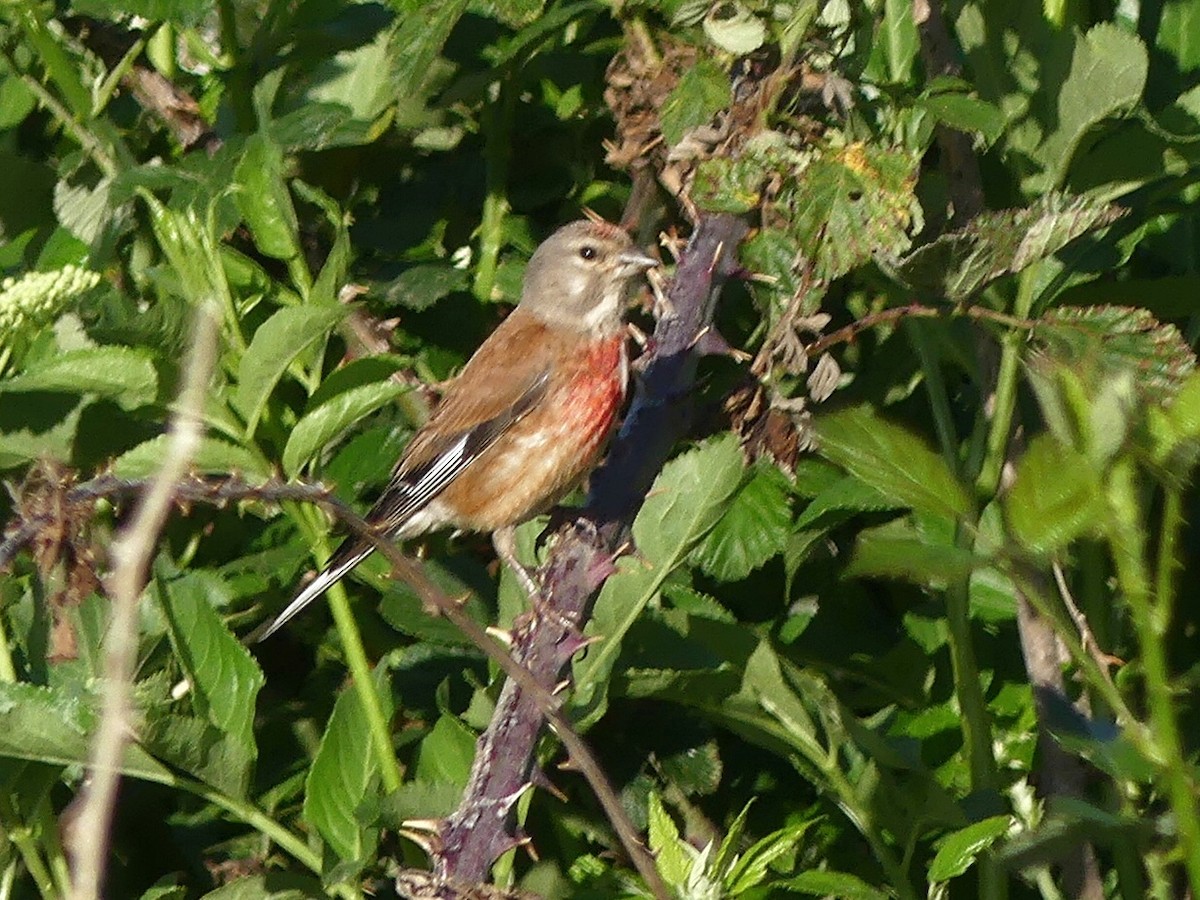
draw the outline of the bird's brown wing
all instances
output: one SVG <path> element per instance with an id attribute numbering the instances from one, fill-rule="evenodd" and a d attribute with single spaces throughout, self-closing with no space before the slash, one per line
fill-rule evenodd
<path id="1" fill-rule="evenodd" d="M 554 349 L 554 331 L 518 309 L 512 313 L 479 349 L 452 385 L 428 422 L 410 442 L 389 483 L 367 519 L 385 524 L 388 530 L 397 529 L 436 496 L 541 401 L 551 387 L 553 369 L 546 351 Z"/>

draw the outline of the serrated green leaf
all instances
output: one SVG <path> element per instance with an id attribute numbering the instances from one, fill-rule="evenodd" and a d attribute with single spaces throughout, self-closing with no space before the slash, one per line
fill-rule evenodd
<path id="1" fill-rule="evenodd" d="M 231 796 L 238 796 L 244 792 L 244 774 L 254 764 L 253 748 L 221 731 L 205 719 L 188 716 L 158 714 L 147 721 L 139 737 L 146 749 L 176 769 Z"/>
<path id="2" fill-rule="evenodd" d="M 1056 253 L 1079 236 L 1111 224 L 1125 213 L 1121 208 L 1085 197 L 1071 197 L 1061 194 L 1047 194 L 1026 208 L 982 213 L 960 230 L 942 235 L 886 268 L 908 287 L 951 302 L 964 302 L 1001 276 L 1019 272 L 1036 262 Z"/>
<path id="3" fill-rule="evenodd" d="M 723 515 L 693 552 L 693 558 L 705 572 L 722 581 L 732 581 L 744 578 L 782 551 L 791 529 L 790 494 L 785 476 L 774 465 L 760 464 L 750 478 L 736 494 Z"/>
<path id="4" fill-rule="evenodd" d="M 0 381 L 0 392 L 24 392 L 37 391 L 90 394 L 113 398 L 124 409 L 133 409 L 148 404 L 156 398 L 158 384 L 157 375 L 150 354 L 145 350 L 113 346 L 105 346 L 63 352 L 39 361 L 17 376 Z"/>
<path id="5" fill-rule="evenodd" d="M 1179 385 L 1195 368 L 1196 356 L 1175 325 L 1160 322 L 1146 309 L 1127 306 L 1103 305 L 1087 307 L 1061 306 L 1048 310 L 1038 325 L 1036 333 L 1045 351 L 1064 363 L 1076 367 L 1086 366 L 1090 371 L 1089 381 L 1101 383 L 1122 370 L 1136 372 L 1136 385 L 1142 395 L 1153 402 L 1172 396 Z M 1094 390 L 1098 385 L 1088 384 L 1088 390 Z"/>
<path id="6" fill-rule="evenodd" d="M 123 213 L 124 207 L 112 202 L 113 179 L 103 178 L 93 186 L 83 184 L 73 185 L 65 180 L 59 181 L 54 187 L 53 206 L 58 220 L 72 235 L 85 244 L 91 244 L 99 239 L 113 218 Z"/>
<path id="7" fill-rule="evenodd" d="M 357 814 L 378 772 L 378 761 L 372 747 L 369 725 L 361 703 L 353 689 L 345 689 L 339 696 L 305 782 L 304 816 L 320 833 L 334 853 L 343 861 L 364 860 L 373 850 L 375 832 L 364 827 Z M 386 666 L 375 668 L 376 690 L 382 700 L 384 716 L 392 715 L 392 694 Z"/>
<path id="8" fill-rule="evenodd" d="M 692 865 L 691 856 L 683 849 L 677 827 L 656 793 L 650 792 L 648 804 L 648 835 L 649 847 L 654 854 L 656 867 L 666 882 L 678 888 L 682 888 L 687 884 Z"/>
<path id="9" fill-rule="evenodd" d="M 727 890 L 731 896 L 737 896 L 759 885 L 766 878 L 770 865 L 776 860 L 794 850 L 812 824 L 811 820 L 784 827 L 766 836 L 750 847 L 733 868 L 726 880 Z"/>
<path id="10" fill-rule="evenodd" d="M 840 465 L 857 478 L 899 504 L 951 519 L 967 515 L 973 506 L 966 490 L 949 469 L 943 459 L 924 442 L 906 430 L 881 418 L 868 406 L 859 406 L 817 418 L 814 425 L 821 455 Z"/>
<path id="11" fill-rule="evenodd" d="M 439 300 L 451 293 L 466 289 L 469 283 L 468 274 L 466 270 L 447 265 L 422 264 L 407 269 L 391 282 L 381 286 L 380 293 L 389 306 L 395 305 L 416 311 L 422 311 L 431 307 Z"/>
<path id="12" fill-rule="evenodd" d="M 719 785 L 723 769 L 719 746 L 715 740 L 710 739 L 699 743 L 694 743 L 682 750 L 660 757 L 659 762 L 663 775 L 687 795 L 705 795 L 713 793 Z"/>
<path id="13" fill-rule="evenodd" d="M 603 644 L 574 663 L 577 689 L 574 699 L 579 708 L 589 709 L 589 717 L 601 714 L 608 678 L 626 633 L 675 568 L 718 521 L 741 482 L 743 463 L 737 440 L 731 435 L 722 435 L 668 462 L 657 478 L 633 524 L 634 542 L 642 559 L 635 563 L 623 563 L 618 572 L 605 581 L 587 631 L 603 636 Z"/>
<path id="14" fill-rule="evenodd" d="M 1194 439 L 1200 436 L 1200 372 L 1193 372 L 1183 382 L 1167 410 L 1167 414 L 1179 437 L 1185 439 Z"/>
<path id="15" fill-rule="evenodd" d="M 310 461 L 328 442 L 355 423 L 405 392 L 407 388 L 389 381 L 352 388 L 334 397 L 307 413 L 293 429 L 282 455 L 282 463 L 285 473 L 290 477 L 295 476 L 303 465 Z"/>
<path id="16" fill-rule="evenodd" d="M 730 77 L 715 64 L 706 60 L 702 60 L 686 70 L 661 107 L 660 124 L 663 135 L 669 145 L 673 146 L 679 143 L 687 132 L 696 127 L 708 124 L 716 113 L 728 106 L 731 100 Z"/>
<path id="17" fill-rule="evenodd" d="M 724 882 L 729 871 L 736 862 L 741 849 L 741 841 L 751 806 L 754 801 L 753 797 L 742 809 L 726 831 L 725 835 L 714 855 L 711 864 L 711 871 Z"/>
<path id="18" fill-rule="evenodd" d="M 1012 825 L 1012 818 L 1007 815 L 999 815 L 976 822 L 950 835 L 943 840 L 930 866 L 928 877 L 930 882 L 935 883 L 947 881 L 967 871 L 979 855 L 1003 836 Z"/>
<path id="19" fill-rule="evenodd" d="M 259 456 L 244 448 L 209 435 L 202 438 L 199 446 L 191 461 L 191 470 L 198 473 L 209 474 L 237 473 L 265 478 L 272 474 L 270 469 Z M 140 444 L 118 457 L 112 464 L 112 473 L 122 478 L 142 478 L 151 475 L 160 468 L 170 447 L 169 435 L 161 435 Z"/>
<path id="20" fill-rule="evenodd" d="M 790 228 L 802 251 L 814 262 L 818 278 L 835 279 L 878 255 L 899 255 L 911 245 L 908 231 L 917 208 L 913 193 L 916 171 L 915 160 L 910 154 L 858 144 L 853 144 L 814 159 L 797 177 L 794 190 L 788 192 Z"/>
<path id="21" fill-rule="evenodd" d="M 193 573 L 161 584 L 160 595 L 174 651 L 190 681 L 192 702 L 197 712 L 247 752 L 245 770 L 235 774 L 242 795 L 249 785 L 250 767 L 257 753 L 254 729 L 255 701 L 265 679 L 256 661 L 227 628 L 209 602 L 205 581 Z"/>
<path id="22" fill-rule="evenodd" d="M 1086 457 L 1077 450 L 1063 445 L 1049 434 L 1041 434 L 1031 440 L 1026 451 L 1017 464 L 1016 477 L 1004 501 L 1005 513 L 1012 536 L 1026 548 L 1037 553 L 1050 554 L 1065 547 L 1072 541 L 1094 530 L 1097 524 L 1106 520 L 1106 505 L 1097 474 Z"/>
<path id="23" fill-rule="evenodd" d="M 243 155 L 235 171 L 237 190 L 235 195 L 238 207 L 260 252 L 276 259 L 292 259 L 300 255 L 299 228 L 294 206 L 283 177 L 284 163 L 281 148 L 264 134 L 255 134 L 247 138 Z"/>
<path id="24" fill-rule="evenodd" d="M 423 4 L 410 5 L 393 35 L 390 56 L 392 63 L 391 83 L 395 96 L 403 98 L 419 96 L 422 88 L 430 75 L 433 64 L 454 27 L 467 8 L 468 0 L 452 0 L 431 5 Z"/>
<path id="25" fill-rule="evenodd" d="M 797 530 L 811 527 L 832 514 L 840 514 L 842 518 L 858 512 L 878 512 L 898 508 L 896 501 L 887 498 L 877 489 L 853 477 L 842 477 L 815 495 L 794 523 Z"/>
<path id="26" fill-rule="evenodd" d="M 0 756 L 61 765 L 84 765 L 89 759 L 91 736 L 98 722 L 96 698 L 63 689 L 55 689 L 19 682 L 0 682 Z M 135 744 L 128 744 L 121 770 L 126 775 L 171 785 L 175 780 L 173 773 Z"/>
<path id="27" fill-rule="evenodd" d="M 239 363 L 237 387 L 233 401 L 247 420 L 246 434 L 252 436 L 270 395 L 292 361 L 311 344 L 325 337 L 333 327 L 348 314 L 347 307 L 340 306 L 325 306 L 286 307 L 278 310 L 256 330 L 250 344 Z"/>
<path id="28" fill-rule="evenodd" d="M 1148 55 L 1145 47 L 1135 34 L 1112 23 L 1102 22 L 1077 38 L 1069 72 L 1058 93 L 1056 129 L 1047 135 L 1033 155 L 1043 168 L 1041 175 L 1027 179 L 1026 190 L 1039 193 L 1055 189 L 1063 183 L 1077 146 L 1087 131 L 1107 118 L 1130 108 L 1140 99 L 1148 71 Z"/>
<path id="29" fill-rule="evenodd" d="M 944 589 L 965 577 L 985 562 L 968 551 L 947 542 L 934 540 L 906 521 L 898 521 L 877 527 L 865 529 L 859 533 L 851 559 L 844 572 L 846 577 L 879 577 L 903 579 L 920 585 L 937 589 Z"/>
<path id="30" fill-rule="evenodd" d="M 666 465 L 653 484 L 633 524 L 634 541 L 640 555 L 655 567 L 671 569 L 711 530 L 726 511 L 742 480 L 744 466 L 737 440 L 731 435 L 723 435 L 677 457 Z"/>

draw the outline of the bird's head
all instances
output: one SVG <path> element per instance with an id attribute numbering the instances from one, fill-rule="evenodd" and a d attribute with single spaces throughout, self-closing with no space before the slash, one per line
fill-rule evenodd
<path id="1" fill-rule="evenodd" d="M 580 220 L 561 227 L 537 248 L 526 269 L 520 305 L 528 311 L 547 321 L 605 333 L 613 333 L 621 329 L 621 316 L 630 279 L 657 265 L 658 261 L 635 247 L 629 235 L 617 226 L 601 221 Z"/>

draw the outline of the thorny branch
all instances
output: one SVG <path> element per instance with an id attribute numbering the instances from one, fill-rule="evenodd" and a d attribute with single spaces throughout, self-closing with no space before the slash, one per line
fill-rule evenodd
<path id="1" fill-rule="evenodd" d="M 544 594 L 535 608 L 518 619 L 513 628 L 513 654 L 543 688 L 554 689 L 581 643 L 581 633 L 597 591 L 613 568 L 613 558 L 627 538 L 632 520 L 653 480 L 674 445 L 688 430 L 690 414 L 686 399 L 694 379 L 698 340 L 711 321 L 714 303 L 722 282 L 735 270 L 734 250 L 747 230 L 738 218 L 723 215 L 701 219 L 680 263 L 668 296 L 670 312 L 660 319 L 653 338 L 655 348 L 625 420 L 602 468 L 593 475 L 589 499 L 577 519 L 558 530 L 558 540 L 540 576 Z M 542 727 L 542 714 L 525 685 L 509 681 L 501 693 L 491 724 L 479 740 L 470 778 L 462 803 L 440 828 L 441 850 L 435 854 L 435 872 L 443 878 L 467 883 L 484 881 L 494 858 L 520 841 L 512 814 L 513 803 L 534 779 L 534 752 Z"/>
<path id="2" fill-rule="evenodd" d="M 173 483 L 169 501 L 179 504 L 204 503 L 220 506 L 230 502 L 308 502 L 323 507 L 354 534 L 370 542 L 391 563 L 393 576 L 409 584 L 430 614 L 445 616 L 516 683 L 521 685 L 564 744 L 575 768 L 585 777 L 604 808 L 635 865 L 652 885 L 657 877 L 652 863 L 590 750 L 560 713 L 561 701 L 540 685 L 509 651 L 460 609 L 460 605 L 432 582 L 421 567 L 321 484 L 289 484 L 272 481 L 253 485 L 235 476 L 222 478 L 181 477 Z M 64 506 L 71 507 L 94 504 L 97 500 L 140 496 L 155 485 L 153 480 L 128 480 L 109 475 L 102 475 L 65 492 Z M 0 567 L 42 531 L 54 525 L 49 516 L 27 519 L 0 547 Z"/>

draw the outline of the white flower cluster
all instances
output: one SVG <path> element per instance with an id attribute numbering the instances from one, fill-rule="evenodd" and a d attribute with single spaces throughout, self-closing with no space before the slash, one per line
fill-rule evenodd
<path id="1" fill-rule="evenodd" d="M 40 327 L 52 321 L 66 309 L 71 300 L 96 286 L 101 278 L 98 273 L 73 265 L 68 265 L 56 271 L 27 273 L 18 277 L 9 277 L 0 282 L 0 342 L 6 342 L 21 332 Z"/>

